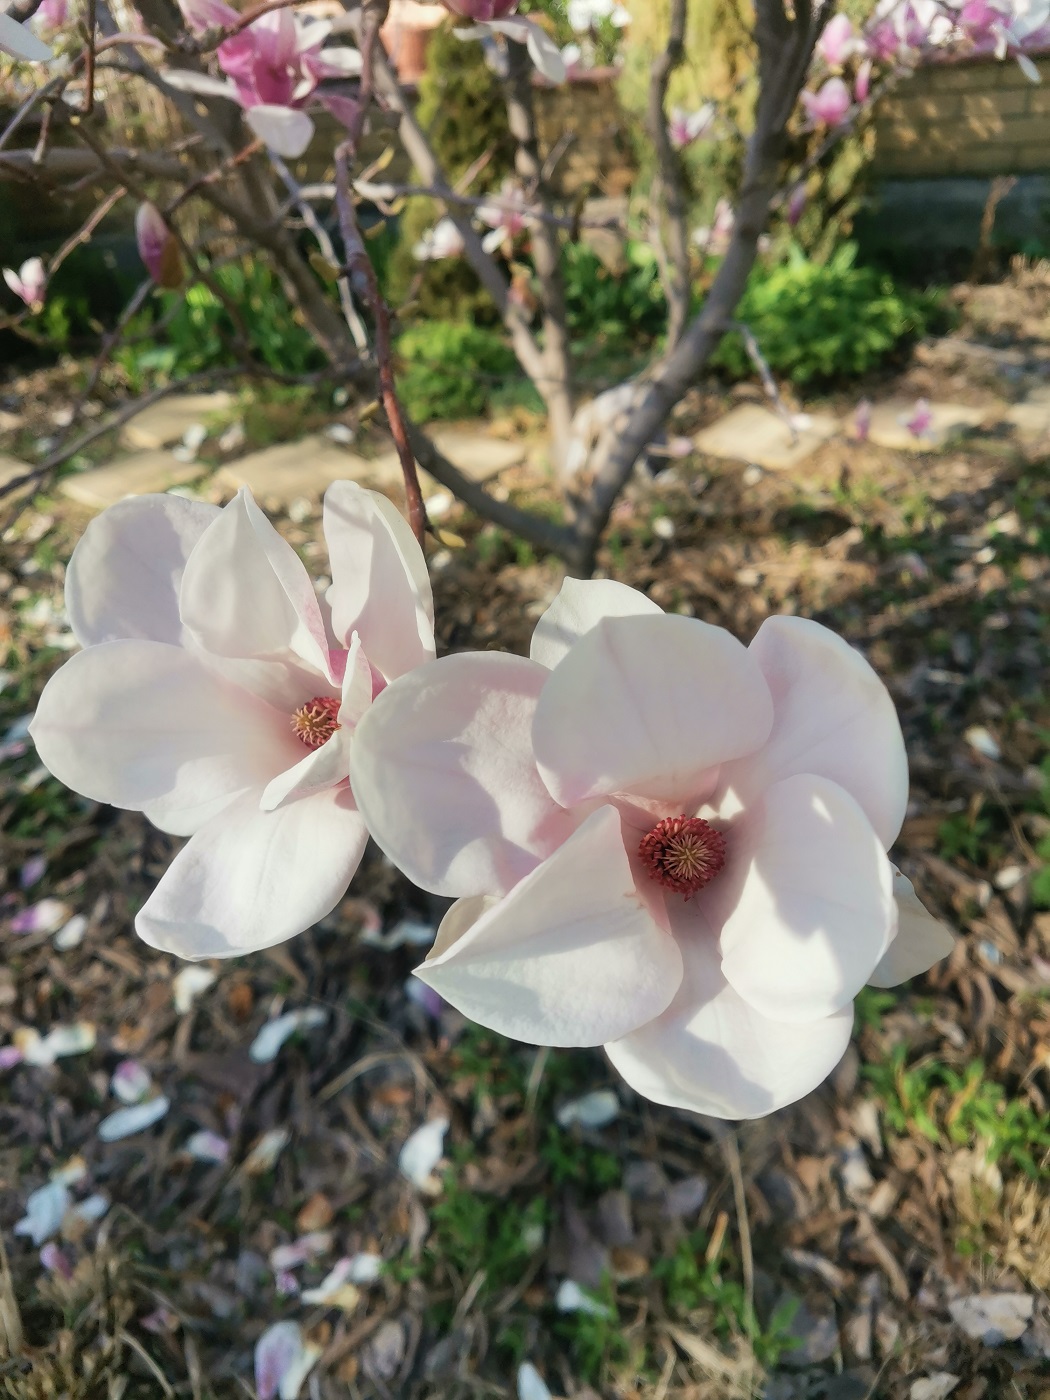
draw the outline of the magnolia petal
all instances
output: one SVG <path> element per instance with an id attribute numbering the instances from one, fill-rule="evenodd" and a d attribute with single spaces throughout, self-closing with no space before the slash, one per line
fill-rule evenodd
<path id="1" fill-rule="evenodd" d="M 0 11 L 0 52 L 6 53 L 20 60 L 30 62 L 45 62 L 54 56 L 50 47 L 41 41 L 25 26 L 4 13 Z"/>
<path id="2" fill-rule="evenodd" d="M 172 984 L 173 1001 L 177 1014 L 184 1015 L 189 1013 L 198 997 L 216 982 L 216 974 L 206 967 L 190 965 L 183 968 L 174 978 Z"/>
<path id="3" fill-rule="evenodd" d="M 254 1355 L 255 1380 L 257 1400 L 296 1400 L 303 1382 L 321 1354 L 320 1348 L 305 1343 L 299 1324 L 292 1321 L 282 1321 L 274 1324 L 264 1331 L 256 1345 Z"/>
<path id="4" fill-rule="evenodd" d="M 619 1116 L 620 1102 L 617 1094 L 613 1090 L 606 1089 L 594 1091 L 564 1104 L 554 1115 L 559 1126 L 566 1128 L 576 1125 L 593 1130 L 606 1126 Z"/>
<path id="5" fill-rule="evenodd" d="M 343 46 L 327 48 L 310 61 L 310 67 L 317 78 L 355 77 L 360 75 L 363 70 L 363 61 L 361 53 L 356 49 Z"/>
<path id="6" fill-rule="evenodd" d="M 49 680 L 41 696 L 30 730 L 42 762 L 56 777 L 83 796 L 133 810 L 148 808 L 163 820 L 165 812 L 203 809 L 206 814 L 244 791 L 263 787 L 275 774 L 296 761 L 301 749 L 285 717 L 249 693 L 221 678 L 200 659 L 179 648 L 143 639 L 103 642 L 70 658 Z"/>
<path id="7" fill-rule="evenodd" d="M 764 621 L 748 650 L 763 672 L 774 699 L 774 723 L 765 747 L 725 769 L 721 779 L 745 804 L 774 782 L 803 772 L 828 778 L 850 793 L 868 817 L 887 850 L 897 837 L 904 819 L 908 790 L 907 760 L 898 717 L 887 688 L 864 657 L 829 629 L 806 619 L 782 616 Z"/>
<path id="8" fill-rule="evenodd" d="M 351 785 L 376 843 L 412 881 L 436 893 L 455 896 L 508 891 L 572 832 L 575 821 L 552 800 L 539 775 L 532 754 L 531 730 L 537 699 L 549 673 L 531 661 L 502 653 L 466 653 L 443 658 L 399 679 L 380 694 L 357 728 L 351 760 Z M 420 822 L 419 813 L 440 813 L 440 820 Z"/>
<path id="9" fill-rule="evenodd" d="M 672 999 L 681 977 L 681 959 L 675 940 L 654 922 L 637 892 L 616 809 L 605 805 L 592 814 L 557 851 L 496 904 L 467 906 L 479 916 L 467 927 L 462 906 L 455 906 L 440 928 L 433 951 L 415 974 L 464 1014 L 488 1028 L 527 1043 L 558 1046 L 591 1046 L 615 1039 L 656 1016 Z"/>
<path id="10" fill-rule="evenodd" d="M 329 1013 L 318 1008 L 308 1008 L 287 1013 L 268 1022 L 262 1027 L 249 1048 L 249 1057 L 257 1063 L 268 1063 L 274 1060 L 282 1047 L 292 1035 L 299 1031 L 313 1028 L 326 1023 Z"/>
<path id="11" fill-rule="evenodd" d="M 13 1226 L 14 1235 L 27 1236 L 37 1248 L 59 1232 L 71 1201 L 70 1193 L 65 1182 L 59 1178 L 53 1180 L 30 1194 L 26 1201 L 25 1216 Z"/>
<path id="12" fill-rule="evenodd" d="M 578 1283 L 571 1279 L 566 1279 L 559 1285 L 555 1298 L 555 1306 L 560 1313 L 582 1313 L 611 1320 L 614 1314 L 611 1309 L 580 1287 Z"/>
<path id="13" fill-rule="evenodd" d="M 229 1158 L 230 1148 L 229 1140 L 209 1130 L 201 1130 L 192 1134 L 186 1143 L 183 1150 L 194 1160 L 223 1165 Z"/>
<path id="14" fill-rule="evenodd" d="M 528 53 L 537 71 L 549 82 L 555 85 L 563 84 L 567 77 L 567 67 L 560 49 L 553 39 L 538 23 L 530 22 L 526 42 Z"/>
<path id="15" fill-rule="evenodd" d="M 704 913 L 720 931 L 723 973 L 736 992 L 762 1014 L 777 1021 L 809 1021 L 828 1016 L 848 1006 L 886 951 L 895 923 L 892 868 L 866 815 L 846 791 L 826 779 L 806 774 L 788 778 L 772 786 L 727 832 L 728 866 L 702 894 Z"/>
<path id="16" fill-rule="evenodd" d="M 566 655 L 576 642 L 605 618 L 639 615 L 663 615 L 661 608 L 639 591 L 612 580 L 579 580 L 571 577 L 565 579 L 556 598 L 539 619 L 531 641 L 530 656 L 532 660 L 552 670 Z"/>
<path id="17" fill-rule="evenodd" d="M 328 545 L 333 583 L 327 594 L 335 637 L 348 646 L 352 632 L 357 631 L 371 665 L 390 681 L 434 657 L 433 600 L 425 559 L 406 521 L 387 498 L 347 481 L 333 484 L 326 493 L 323 512 L 324 534 Z"/>
<path id="18" fill-rule="evenodd" d="M 762 1117 L 806 1095 L 830 1073 L 844 1053 L 852 1031 L 852 1011 L 847 1008 L 830 1017 L 801 1024 L 771 1021 L 737 995 L 720 970 L 717 941 L 697 909 L 681 904 L 675 921 L 684 963 L 684 977 L 676 998 L 663 1014 L 635 1032 L 604 1047 L 614 1067 L 634 1090 L 656 1103 L 730 1120 Z"/>
<path id="19" fill-rule="evenodd" d="M 948 928 L 929 913 L 918 898 L 910 880 L 895 869 L 893 889 L 898 915 L 897 930 L 892 942 L 868 980 L 869 984 L 878 987 L 892 987 L 919 975 L 950 954 L 955 944 L 955 938 Z"/>
<path id="20" fill-rule="evenodd" d="M 106 1142 L 118 1141 L 142 1131 L 152 1126 L 166 1115 L 171 1107 L 170 1100 L 163 1095 L 148 1101 L 118 1110 L 108 1115 L 100 1122 L 98 1130 L 100 1138 Z"/>
<path id="21" fill-rule="evenodd" d="M 221 514 L 217 506 L 164 494 L 134 497 L 113 505 L 91 520 L 74 550 L 66 571 L 65 604 L 72 630 L 81 647 L 119 639 L 134 638 L 178 644 L 184 639 L 179 609 L 179 589 L 187 558 L 207 527 Z"/>
<path id="22" fill-rule="evenodd" d="M 517 1388 L 518 1400 L 552 1400 L 552 1394 L 533 1364 L 526 1361 L 519 1366 L 517 1374 Z"/>
<path id="23" fill-rule="evenodd" d="M 237 90 L 234 84 L 226 80 L 221 80 L 206 74 L 182 69 L 164 69 L 159 75 L 170 87 L 202 96 L 217 96 L 233 101 L 237 101 Z"/>
<path id="24" fill-rule="evenodd" d="M 444 1139 L 450 1125 L 449 1119 L 440 1117 L 429 1121 L 413 1132 L 404 1144 L 399 1155 L 398 1166 L 402 1175 L 419 1188 L 426 1189 L 432 1185 L 432 1175 L 444 1153 Z"/>
<path id="25" fill-rule="evenodd" d="M 709 789 L 716 765 L 754 751 L 767 739 L 772 722 L 772 702 L 763 675 L 744 647 L 726 631 L 691 618 L 664 615 L 605 618 L 585 634 L 555 668 L 540 695 L 532 732 L 538 768 L 551 794 L 566 808 L 593 798 L 622 793 L 680 803 Z"/>
<path id="26" fill-rule="evenodd" d="M 329 913 L 342 896 L 362 857 L 368 833 L 346 787 L 319 793 L 270 812 L 261 812 L 254 797 L 242 798 L 196 834 L 177 856 L 136 918 L 136 931 L 149 946 L 187 958 L 236 956 L 287 941 Z"/>
<path id="27" fill-rule="evenodd" d="M 242 489 L 202 535 L 187 562 L 180 592 L 180 607 L 185 627 L 203 648 L 219 657 L 280 660 L 292 654 L 333 683 L 324 623 L 309 575 L 294 550 L 271 525 L 246 488 Z"/>
<path id="28" fill-rule="evenodd" d="M 304 154 L 314 134 L 314 124 L 311 118 L 303 111 L 288 107 L 260 103 L 244 110 L 244 119 L 255 135 L 271 150 L 281 157 L 296 159 Z"/>
<path id="29" fill-rule="evenodd" d="M 118 1064 L 111 1077 L 111 1090 L 116 1097 L 126 1104 L 134 1104 L 146 1099 L 152 1088 L 152 1079 L 147 1069 L 140 1062 L 130 1059 L 125 1059 Z"/>

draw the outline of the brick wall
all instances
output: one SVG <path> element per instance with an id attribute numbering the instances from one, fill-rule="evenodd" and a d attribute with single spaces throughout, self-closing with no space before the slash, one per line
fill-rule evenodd
<path id="1" fill-rule="evenodd" d="M 1015 62 L 984 59 L 925 67 L 900 84 L 876 109 L 876 141 L 875 174 L 882 178 L 954 176 L 984 176 L 1050 172 L 1050 56 L 1036 60 L 1043 79 L 1041 84 L 1030 83 Z"/>

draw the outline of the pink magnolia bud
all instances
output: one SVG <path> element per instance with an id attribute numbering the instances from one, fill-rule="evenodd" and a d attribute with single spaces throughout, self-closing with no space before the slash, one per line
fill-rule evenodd
<path id="1" fill-rule="evenodd" d="M 69 0 L 43 0 L 36 12 L 36 17 L 47 29 L 58 30 L 66 24 L 69 16 Z"/>
<path id="2" fill-rule="evenodd" d="M 9 268 L 3 269 L 3 278 L 8 287 L 32 310 L 37 310 L 43 305 L 46 286 L 46 275 L 42 261 L 38 256 L 25 261 L 17 272 Z"/>
<path id="3" fill-rule="evenodd" d="M 152 278 L 159 286 L 169 289 L 179 288 L 183 279 L 182 263 L 177 241 L 158 210 L 152 203 L 144 202 L 136 212 L 135 226 L 138 251 Z"/>
<path id="4" fill-rule="evenodd" d="M 447 9 L 458 16 L 476 22 L 486 22 L 501 19 L 515 12 L 518 6 L 519 0 L 441 0 Z"/>
<path id="5" fill-rule="evenodd" d="M 855 76 L 854 89 L 854 95 L 856 103 L 861 105 L 867 102 L 870 92 L 870 85 L 872 69 L 872 59 L 866 59 L 861 63 Z"/>
<path id="6" fill-rule="evenodd" d="M 856 440 L 862 442 L 867 440 L 870 432 L 872 409 L 872 402 L 865 397 L 857 405 L 854 416 L 854 431 Z"/>
<path id="7" fill-rule="evenodd" d="M 851 22 L 846 15 L 837 14 L 827 24 L 817 44 L 817 51 L 829 67 L 840 68 L 853 51 L 857 43 Z"/>
<path id="8" fill-rule="evenodd" d="M 817 93 L 802 91 L 801 100 L 810 118 L 815 124 L 833 127 L 842 124 L 851 109 L 852 101 L 849 90 L 841 78 L 834 77 L 827 80 Z"/>
<path id="9" fill-rule="evenodd" d="M 794 187 L 787 202 L 786 213 L 787 222 L 791 228 L 795 228 L 799 222 L 807 202 L 807 192 L 804 184 L 800 183 Z"/>

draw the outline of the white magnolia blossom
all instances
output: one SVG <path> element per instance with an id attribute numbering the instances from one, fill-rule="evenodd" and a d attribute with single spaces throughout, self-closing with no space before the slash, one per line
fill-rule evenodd
<path id="1" fill-rule="evenodd" d="M 142 812 L 165 831 L 191 837 L 136 917 L 137 933 L 153 947 L 189 958 L 229 956 L 282 943 L 329 913 L 342 896 L 361 859 L 369 835 L 347 781 L 355 726 L 384 684 L 434 656 L 432 599 L 423 555 L 404 519 L 387 499 L 347 481 L 332 486 L 325 497 L 324 520 L 333 582 L 321 599 L 295 551 L 275 530 L 245 489 L 224 509 L 171 495 L 143 496 L 114 505 L 89 524 L 66 570 L 66 606 L 82 648 L 54 674 L 43 693 L 30 729 L 43 763 L 68 786 L 96 800 Z"/>
<path id="2" fill-rule="evenodd" d="M 897 716 L 887 690 L 863 657 L 825 627 L 796 617 L 770 618 L 747 648 L 721 628 L 663 612 L 643 594 L 609 580 L 569 581 L 535 628 L 530 659 L 496 653 L 452 655 L 389 686 L 362 723 L 362 757 L 352 776 L 356 798 L 380 847 L 414 882 L 442 896 L 458 896 L 417 975 L 464 1014 L 491 1029 L 536 1045 L 602 1045 L 630 1086 L 654 1101 L 726 1118 L 759 1117 L 810 1092 L 837 1064 L 852 1032 L 852 999 L 866 982 L 888 986 L 922 971 L 950 951 L 953 939 L 924 909 L 885 855 L 900 830 L 907 803 L 907 764 Z"/>

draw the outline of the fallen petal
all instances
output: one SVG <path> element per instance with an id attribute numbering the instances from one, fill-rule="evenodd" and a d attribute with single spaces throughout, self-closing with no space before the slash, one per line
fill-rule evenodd
<path id="1" fill-rule="evenodd" d="M 144 1130 L 162 1119 L 168 1112 L 171 1106 L 169 1099 L 162 1095 L 147 1102 L 118 1110 L 104 1118 L 99 1125 L 98 1131 L 101 1139 L 106 1142 L 118 1141 Z"/>
<path id="2" fill-rule="evenodd" d="M 70 1195 L 66 1183 L 60 1179 L 55 1179 L 30 1194 L 26 1202 L 26 1215 L 14 1225 L 14 1234 L 29 1237 L 34 1245 L 39 1247 L 59 1232 L 70 1203 Z"/>
<path id="3" fill-rule="evenodd" d="M 142 1064 L 132 1059 L 126 1059 L 118 1064 L 111 1078 L 111 1092 L 125 1104 L 138 1104 L 148 1096 L 152 1087 L 152 1078 Z"/>
<path id="4" fill-rule="evenodd" d="M 268 1063 L 273 1061 L 281 1048 L 289 1038 L 299 1030 L 304 1030 L 324 1024 L 328 1019 L 326 1011 L 314 1008 L 286 1013 L 264 1025 L 249 1048 L 250 1058 L 257 1063 Z"/>
<path id="5" fill-rule="evenodd" d="M 517 1375 L 517 1388 L 518 1400 L 552 1400 L 552 1394 L 536 1369 L 530 1362 L 525 1362 L 520 1365 Z"/>
<path id="6" fill-rule="evenodd" d="M 56 949 L 63 952 L 72 950 L 81 944 L 85 936 L 88 926 L 88 918 L 82 914 L 77 914 L 67 921 L 54 936 L 53 943 Z"/>
<path id="7" fill-rule="evenodd" d="M 400 1152 L 398 1165 L 402 1174 L 419 1189 L 430 1191 L 438 1185 L 432 1174 L 443 1154 L 445 1136 L 450 1126 L 449 1119 L 437 1118 L 424 1124 L 407 1139 Z"/>
<path id="8" fill-rule="evenodd" d="M 313 1363 L 304 1364 L 308 1353 L 300 1326 L 290 1320 L 271 1325 L 260 1337 L 255 1348 L 254 1363 L 257 1400 L 294 1400 L 302 1381 Z"/>
<path id="9" fill-rule="evenodd" d="M 615 1120 L 620 1112 L 620 1104 L 617 1094 L 611 1089 L 595 1091 L 564 1104 L 556 1113 L 556 1120 L 561 1127 L 566 1128 L 576 1124 L 586 1128 L 595 1129 L 603 1127 Z"/>
<path id="10" fill-rule="evenodd" d="M 958 1299 L 948 1303 L 948 1310 L 953 1320 L 968 1336 L 989 1346 L 994 1346 L 1019 1339 L 1030 1323 L 1034 1309 L 1034 1299 L 1032 1295 L 1017 1293 L 975 1295 L 969 1298 Z"/>
<path id="11" fill-rule="evenodd" d="M 224 1164 L 229 1158 L 230 1144 L 226 1139 L 211 1131 L 201 1130 L 191 1135 L 183 1149 L 195 1160 Z"/>
<path id="12" fill-rule="evenodd" d="M 580 1312 L 608 1319 L 613 1317 L 612 1311 L 605 1305 L 582 1290 L 576 1282 L 567 1278 L 559 1286 L 555 1299 L 555 1305 L 558 1311 L 566 1313 Z"/>
<path id="13" fill-rule="evenodd" d="M 45 898 L 15 915 L 10 922 L 11 931 L 18 934 L 41 933 L 51 934 L 55 932 L 68 921 L 72 913 L 68 905 L 56 899 Z"/>
<path id="14" fill-rule="evenodd" d="M 290 1132 L 285 1129 L 273 1129 L 262 1136 L 250 1152 L 243 1165 L 244 1171 L 249 1175 L 259 1175 L 271 1169 L 290 1140 Z"/>
<path id="15" fill-rule="evenodd" d="M 215 974 L 205 967 L 198 965 L 188 965 L 181 970 L 173 980 L 172 988 L 175 1007 L 178 1014 L 185 1015 L 190 1011 L 197 997 L 214 984 L 217 979 Z"/>

